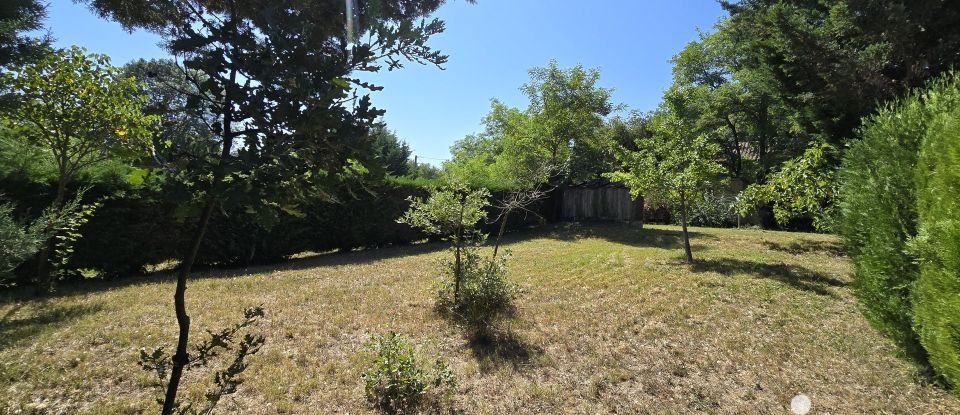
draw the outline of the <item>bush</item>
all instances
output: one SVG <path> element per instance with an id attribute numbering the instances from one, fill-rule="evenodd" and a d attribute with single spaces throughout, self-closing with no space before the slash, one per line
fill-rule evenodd
<path id="1" fill-rule="evenodd" d="M 11 285 L 14 281 L 13 270 L 34 256 L 39 250 L 44 240 L 46 239 L 42 229 L 47 227 L 49 221 L 46 217 L 38 219 L 33 225 L 27 226 L 20 223 L 15 219 L 13 205 L 3 202 L 0 206 L 0 286 Z"/>
<path id="2" fill-rule="evenodd" d="M 370 346 L 373 355 L 368 369 L 361 376 L 365 386 L 366 399 L 375 407 L 385 413 L 392 414 L 414 413 L 428 404 L 443 405 L 448 403 L 456 386 L 456 380 L 446 363 L 438 359 L 429 373 L 419 366 L 414 356 L 412 348 L 403 338 L 392 331 L 384 336 L 375 336 Z"/>
<path id="3" fill-rule="evenodd" d="M 459 183 L 453 183 L 445 188 L 435 189 L 427 199 L 411 199 L 410 209 L 397 221 L 412 225 L 428 233 L 438 235 L 451 242 L 452 258 L 441 260 L 441 280 L 438 295 L 438 309 L 451 313 L 456 319 L 481 329 L 486 328 L 497 319 L 512 310 L 511 304 L 518 291 L 507 280 L 505 270 L 505 257 L 485 259 L 481 257 L 479 250 L 487 236 L 478 228 L 478 224 L 486 215 L 490 194 L 484 189 L 471 189 Z"/>
<path id="4" fill-rule="evenodd" d="M 856 275 L 854 287 L 866 317 L 877 329 L 894 340 L 906 354 L 922 362 L 927 358 L 913 329 L 911 289 L 920 271 L 907 249 L 907 241 L 917 234 L 916 184 L 917 158 L 922 138 L 926 135 L 932 119 L 939 114 L 951 113 L 960 106 L 960 80 L 955 76 L 935 83 L 925 92 L 912 95 L 898 104 L 883 109 L 876 115 L 866 120 L 862 129 L 862 139 L 852 145 L 845 155 L 839 175 L 841 179 L 838 230 L 854 263 Z"/>
<path id="5" fill-rule="evenodd" d="M 441 310 L 449 312 L 459 321 L 481 330 L 487 328 L 497 320 L 512 313 L 514 309 L 512 303 L 519 293 L 518 288 L 507 279 L 506 268 L 507 254 L 491 260 L 482 257 L 477 249 L 468 249 L 464 251 L 462 268 L 463 272 L 458 303 L 454 301 L 454 290 L 453 281 L 454 263 L 447 258 L 441 262 L 444 273 L 439 283 L 438 306 Z"/>
<path id="6" fill-rule="evenodd" d="M 688 216 L 688 221 L 690 225 L 696 226 L 725 227 L 736 226 L 738 217 L 738 214 L 734 207 L 735 198 L 721 191 L 712 190 L 704 193 L 702 197 L 690 201 Z M 673 218 L 678 218 L 682 215 L 676 211 L 672 213 Z"/>
<path id="7" fill-rule="evenodd" d="M 914 326 L 927 353 L 932 367 L 954 387 L 960 386 L 960 196 L 960 110 L 959 106 L 951 113 L 941 114 L 932 124 L 922 144 L 916 170 L 917 193 L 918 235 L 910 244 L 913 252 L 920 260 L 920 275 L 912 292 Z"/>

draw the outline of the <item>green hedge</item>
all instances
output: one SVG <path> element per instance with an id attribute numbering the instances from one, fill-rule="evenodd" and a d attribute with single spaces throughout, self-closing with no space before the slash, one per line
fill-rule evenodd
<path id="1" fill-rule="evenodd" d="M 928 209 L 921 208 L 918 216 L 918 197 L 935 198 L 929 185 L 933 182 L 925 179 L 935 164 L 940 171 L 956 170 L 956 159 L 918 160 L 921 147 L 932 147 L 935 140 L 950 140 L 947 133 L 937 126 L 937 120 L 960 109 L 960 77 L 950 76 L 931 85 L 929 89 L 911 96 L 866 120 L 861 132 L 863 138 L 851 146 L 844 158 L 840 173 L 842 183 L 839 206 L 841 214 L 838 228 L 854 264 L 856 275 L 854 288 L 866 317 L 877 329 L 894 340 L 907 355 L 921 362 L 927 362 L 928 352 L 933 353 L 926 335 L 917 336 L 928 329 L 916 327 L 929 325 L 922 316 L 948 312 L 935 297 L 945 292 L 944 287 L 928 288 L 929 281 L 917 281 L 921 274 L 911 243 L 919 228 L 924 228 L 921 218 Z M 956 218 L 956 210 L 937 213 Z M 948 313 L 945 318 L 956 320 L 957 315 Z M 914 287 L 923 287 L 919 292 Z"/>
<path id="2" fill-rule="evenodd" d="M 913 289 L 913 309 L 914 325 L 922 344 L 928 353 L 931 365 L 954 387 L 960 385 L 960 108 L 956 108 L 953 112 L 942 114 L 935 119 L 923 142 L 916 171 L 918 218 L 918 236 L 910 243 L 914 253 L 920 260 L 920 275 Z"/>

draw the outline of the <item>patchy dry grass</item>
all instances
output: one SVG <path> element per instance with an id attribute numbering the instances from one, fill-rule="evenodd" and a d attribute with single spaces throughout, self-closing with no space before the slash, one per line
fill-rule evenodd
<path id="1" fill-rule="evenodd" d="M 395 330 L 414 342 L 424 360 L 443 356 L 460 378 L 456 406 L 468 413 L 788 413 L 789 400 L 799 392 L 811 396 L 814 413 L 960 413 L 960 399 L 925 383 L 914 367 L 896 357 L 892 344 L 873 331 L 859 313 L 850 289 L 850 266 L 832 236 L 744 230 L 693 229 L 697 266 L 683 265 L 677 229 L 669 227 L 638 228 L 612 224 L 580 225 L 573 224 L 522 234 L 511 238 L 511 278 L 525 288 L 517 317 L 493 339 L 472 339 L 433 312 L 434 265 L 443 245 L 421 245 L 339 255 L 309 257 L 246 272 L 211 272 L 192 280 L 187 296 L 196 339 L 204 328 L 221 328 L 237 320 L 243 307 L 263 303 L 268 317 L 258 328 L 268 339 L 263 351 L 254 357 L 239 392 L 220 405 L 219 413 L 368 413 L 359 376 L 364 368 L 364 346 L 372 334 Z M 0 413 L 154 413 L 152 377 L 137 366 L 138 348 L 172 344 L 175 334 L 172 304 L 173 280 L 167 275 L 77 286 L 47 300 L 6 299 L 0 302 Z M 186 378 L 185 395 L 201 400 L 204 389 L 194 374 Z"/>

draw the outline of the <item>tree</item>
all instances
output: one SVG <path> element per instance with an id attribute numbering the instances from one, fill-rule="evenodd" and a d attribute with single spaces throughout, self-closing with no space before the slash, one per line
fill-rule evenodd
<path id="1" fill-rule="evenodd" d="M 203 75 L 186 69 L 172 59 L 160 59 L 148 60 L 140 59 L 131 62 L 123 67 L 123 74 L 136 78 L 146 98 L 142 107 L 142 112 L 159 118 L 160 127 L 153 136 L 152 155 L 158 165 L 163 166 L 200 159 L 212 152 L 211 148 L 217 146 L 210 128 L 216 122 L 215 117 L 208 109 L 191 105 L 190 100 L 200 95 L 197 85 L 190 79 L 201 80 Z"/>
<path id="2" fill-rule="evenodd" d="M 82 48 L 74 47 L 57 51 L 42 58 L 37 63 L 16 68 L 9 74 L 8 83 L 9 92 L 20 103 L 7 114 L 14 123 L 26 127 L 18 137 L 42 148 L 51 154 L 57 169 L 57 177 L 52 209 L 59 212 L 68 198 L 68 186 L 82 170 L 114 157 L 135 155 L 145 149 L 154 117 L 143 114 L 140 109 L 144 99 L 134 79 L 122 75 L 119 69 L 111 66 L 106 56 L 86 53 Z M 39 251 L 37 281 L 48 289 L 52 287 L 49 272 L 49 262 L 52 242 Z"/>
<path id="3" fill-rule="evenodd" d="M 498 183 L 508 183 L 507 187 L 514 187 L 512 177 L 523 172 L 535 171 L 546 165 L 555 166 L 551 180 L 558 182 L 591 180 L 607 169 L 607 145 L 603 131 L 605 117 L 619 108 L 611 102 L 612 90 L 597 86 L 600 75 L 599 69 L 587 69 L 580 65 L 568 69 L 560 68 L 554 60 L 546 66 L 529 69 L 530 81 L 521 88 L 530 101 L 526 109 L 511 108 L 494 98 L 490 111 L 483 120 L 485 132 L 465 137 L 451 148 L 452 158 L 444 167 L 459 177 L 471 177 L 487 186 L 504 187 Z"/>
<path id="4" fill-rule="evenodd" d="M 624 183 L 629 187 L 632 196 L 659 199 L 678 205 L 680 211 L 686 261 L 692 265 L 694 259 L 690 245 L 687 224 L 689 202 L 714 186 L 723 169 L 716 159 L 718 146 L 703 135 L 695 135 L 690 121 L 685 117 L 692 97 L 689 90 L 675 89 L 667 92 L 661 107 L 651 120 L 652 137 L 639 139 L 635 142 L 636 150 L 622 148 L 617 152 L 623 170 L 605 174 L 609 179 Z"/>
<path id="5" fill-rule="evenodd" d="M 786 224 L 791 219 L 799 217 L 812 218 L 814 227 L 822 232 L 832 229 L 834 201 L 838 199 L 839 183 L 836 170 L 830 166 L 835 163 L 836 151 L 832 146 L 822 143 L 815 143 L 808 148 L 803 155 L 787 161 L 763 183 L 753 184 L 742 191 L 737 200 L 736 207 L 741 216 L 746 216 L 755 206 L 766 205 L 772 206 L 775 219 L 781 224 Z"/>
<path id="6" fill-rule="evenodd" d="M 31 32 L 35 33 L 42 28 L 42 22 L 46 15 L 46 5 L 36 0 L 8 0 L 0 4 L 0 71 L 11 65 L 22 65 L 34 61 L 44 54 L 49 49 L 50 37 L 45 35 L 39 37 L 31 36 Z"/>
<path id="7" fill-rule="evenodd" d="M 728 175 L 748 183 L 760 182 L 783 161 L 799 154 L 812 137 L 798 132 L 794 111 L 790 110 L 775 88 L 775 83 L 765 67 L 754 68 L 743 65 L 745 54 L 725 29 L 726 25 L 721 21 L 717 32 L 701 35 L 700 39 L 690 43 L 673 58 L 673 88 L 689 88 L 696 97 L 690 104 L 691 119 L 697 132 L 706 135 L 721 148 L 719 155 Z"/>
<path id="8" fill-rule="evenodd" d="M 459 304 L 461 285 L 465 271 L 464 251 L 470 246 L 478 245 L 485 237 L 475 225 L 486 216 L 483 208 L 487 206 L 488 193 L 485 189 L 472 190 L 462 183 L 453 182 L 445 188 L 435 189 L 427 199 L 410 198 L 411 206 L 397 222 L 408 224 L 430 234 L 439 235 L 450 241 L 454 252 L 453 276 L 454 282 L 453 301 Z"/>
<path id="9" fill-rule="evenodd" d="M 484 334 L 498 318 L 512 311 L 512 302 L 519 290 L 506 279 L 506 256 L 497 257 L 496 248 L 488 261 L 480 255 L 480 246 L 487 238 L 476 225 L 487 216 L 485 210 L 488 206 L 489 192 L 484 188 L 472 189 L 461 183 L 454 181 L 444 187 L 433 189 L 428 199 L 412 198 L 410 208 L 398 221 L 413 226 L 433 235 L 438 235 L 451 242 L 453 261 L 442 261 L 443 276 L 437 305 L 440 310 L 451 312 L 454 317 L 478 330 L 475 334 Z"/>
<path id="10" fill-rule="evenodd" d="M 863 118 L 876 113 L 879 108 L 927 82 L 960 63 L 960 36 L 954 28 L 960 23 L 960 8 L 951 1 L 861 0 L 815 1 L 797 0 L 748 0 L 720 2 L 730 15 L 718 21 L 714 31 L 689 44 L 674 57 L 674 87 L 698 88 L 703 98 L 696 103 L 696 128 L 720 145 L 723 163 L 730 176 L 755 185 L 744 197 L 763 193 L 763 187 L 778 186 L 793 189 L 772 208 L 776 211 L 798 207 L 780 217 L 807 216 L 808 196 L 826 192 L 813 186 L 818 180 L 802 180 L 787 184 L 786 180 L 805 176 L 778 173 L 809 165 L 810 149 L 825 144 L 835 149 L 838 156 L 855 140 Z M 818 177 L 834 177 L 841 157 L 827 157 L 815 167 Z M 834 201 L 823 197 L 815 203 L 826 207 Z"/>
<path id="11" fill-rule="evenodd" d="M 49 229 L 48 223 L 50 220 L 48 216 L 43 216 L 27 226 L 17 221 L 14 215 L 14 206 L 9 203 L 1 203 L 0 208 L 0 286 L 6 285 L 12 278 L 14 269 L 37 253 L 43 242 L 47 239 L 44 233 L 45 229 Z"/>
<path id="12" fill-rule="evenodd" d="M 381 166 L 390 174 L 397 177 L 407 175 L 410 168 L 409 163 L 409 158 L 412 152 L 408 144 L 397 137 L 396 133 L 388 129 L 385 124 L 380 123 L 375 125 L 370 131 L 370 137 L 373 143 L 376 158 Z"/>
<path id="13" fill-rule="evenodd" d="M 854 137 L 863 117 L 876 112 L 877 105 L 902 96 L 960 63 L 960 36 L 954 28 L 960 23 L 960 11 L 953 2 L 936 0 L 909 1 L 903 0 L 846 0 L 826 2 L 814 2 L 798 0 L 748 0 L 721 2 L 730 15 L 721 28 L 737 47 L 744 67 L 765 72 L 781 96 L 785 97 L 798 116 L 798 126 L 818 139 L 835 146 Z"/>
<path id="14" fill-rule="evenodd" d="M 240 207 L 265 223 L 276 220 L 276 209 L 294 210 L 298 198 L 308 192 L 321 192 L 345 178 L 363 173 L 372 162 L 372 152 L 367 133 L 374 120 L 384 112 L 373 107 L 365 91 L 380 88 L 351 77 L 353 71 L 378 72 L 384 64 L 391 70 L 401 68 L 405 60 L 440 65 L 448 57 L 426 45 L 431 36 L 444 30 L 442 21 L 425 19 L 444 1 L 391 0 L 374 2 L 280 0 L 224 1 L 202 0 L 156 0 L 145 7 L 141 2 L 129 0 L 88 0 L 96 11 L 131 28 L 145 28 L 163 35 L 169 51 L 190 71 L 189 81 L 198 88 L 189 98 L 191 106 L 215 116 L 210 130 L 217 144 L 215 151 L 175 172 L 198 212 L 195 233 L 180 266 L 174 300 L 179 332 L 162 413 L 172 414 L 184 366 L 189 362 L 188 347 L 190 320 L 185 308 L 185 285 L 213 214 L 221 206 Z"/>

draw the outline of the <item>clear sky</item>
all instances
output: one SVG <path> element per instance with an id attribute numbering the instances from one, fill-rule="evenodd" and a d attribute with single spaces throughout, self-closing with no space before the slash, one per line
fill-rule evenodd
<path id="1" fill-rule="evenodd" d="M 412 64 L 400 70 L 363 78 L 375 80 L 386 89 L 371 96 L 375 105 L 386 110 L 385 121 L 423 160 L 437 164 L 449 155 L 448 147 L 465 134 L 481 131 L 480 120 L 488 112 L 490 99 L 496 97 L 510 105 L 524 107 L 527 102 L 518 89 L 528 80 L 527 69 L 542 65 L 555 58 L 562 67 L 580 64 L 601 69 L 601 86 L 615 89 L 614 100 L 636 110 L 647 111 L 656 107 L 663 91 L 670 83 L 670 58 L 688 42 L 697 38 L 699 30 L 709 30 L 724 13 L 715 0 L 482 0 L 473 5 L 460 0 L 450 0 L 436 15 L 447 23 L 447 31 L 431 39 L 431 45 L 451 56 L 444 70 Z M 165 57 L 166 53 L 157 45 L 159 38 L 149 33 L 126 33 L 115 23 L 101 20 L 71 0 L 51 0 L 47 25 L 59 46 L 80 45 L 91 51 L 109 55 L 117 66 L 137 58 Z"/>

